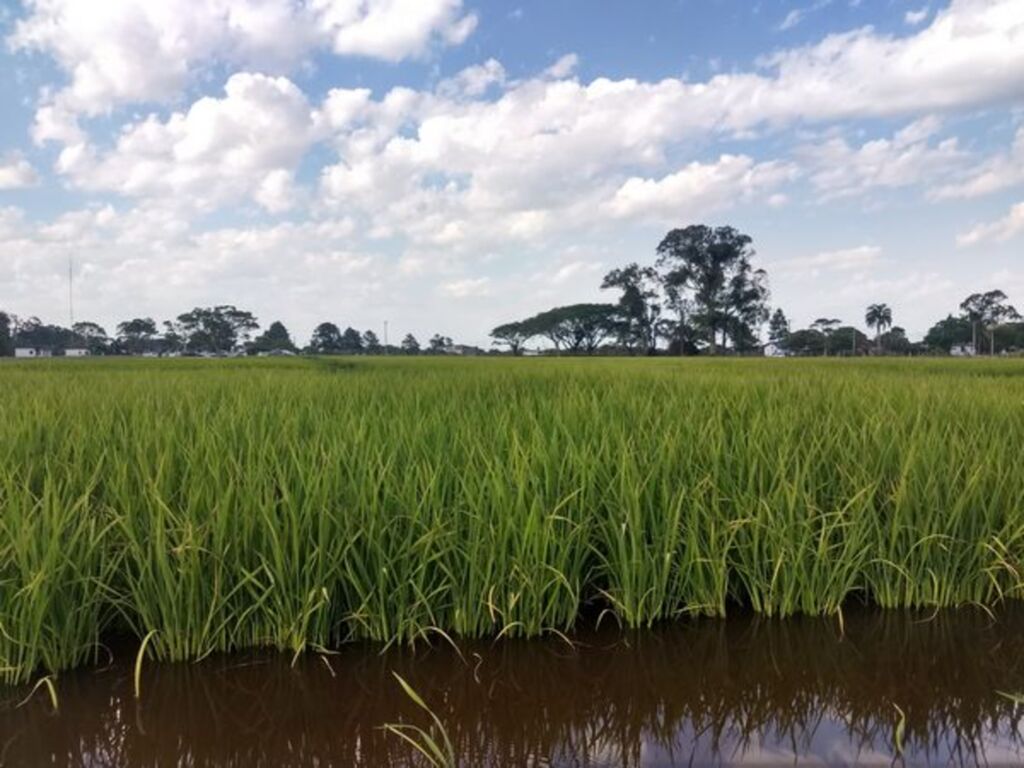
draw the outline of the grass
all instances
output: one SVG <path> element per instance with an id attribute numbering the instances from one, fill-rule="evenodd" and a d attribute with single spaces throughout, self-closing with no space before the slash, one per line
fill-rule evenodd
<path id="1" fill-rule="evenodd" d="M 568 630 L 588 606 L 633 628 L 688 615 L 721 616 L 738 603 L 770 616 L 837 613 L 853 598 L 892 608 L 992 603 L 1021 596 L 1024 588 L 1024 363 L 1017 361 L 526 360 L 370 359 L 353 361 L 38 361 L 0 365 L 0 679 L 13 684 L 97 659 L 106 634 L 131 631 L 154 658 L 180 660 L 259 645 L 297 653 L 360 638 L 395 644 L 452 636 L 528 636 Z"/>

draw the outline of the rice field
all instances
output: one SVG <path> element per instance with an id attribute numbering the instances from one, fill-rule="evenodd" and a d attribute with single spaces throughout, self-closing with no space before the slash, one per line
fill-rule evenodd
<path id="1" fill-rule="evenodd" d="M 723 616 L 739 605 L 769 616 L 836 614 L 854 600 L 891 608 L 987 605 L 1024 596 L 1024 361 L 560 359 L 371 359 L 170 361 L 121 360 L 4 362 L 0 369 L 0 677 L 8 685 L 105 658 L 103 639 L 130 632 L 156 660 L 198 659 L 215 653 L 265 645 L 295 654 L 363 639 L 389 644 L 466 637 L 532 636 L 569 631 L 581 616 L 636 628 L 687 616 Z"/>

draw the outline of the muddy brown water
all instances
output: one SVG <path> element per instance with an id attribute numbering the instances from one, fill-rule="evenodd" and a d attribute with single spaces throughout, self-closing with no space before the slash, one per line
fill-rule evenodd
<path id="1" fill-rule="evenodd" d="M 245 766 L 423 766 L 405 744 L 381 728 L 386 722 L 429 724 L 391 677 L 395 671 L 416 687 L 445 725 L 460 766 L 597 766 L 867 765 L 1024 765 L 1024 708 L 1000 692 L 1024 691 L 1024 609 L 999 610 L 994 619 L 975 609 L 926 614 L 861 610 L 847 612 L 842 630 L 836 620 L 736 618 L 679 623 L 631 634 L 610 627 L 574 634 L 572 649 L 561 639 L 465 644 L 459 653 L 443 645 L 414 652 L 353 645 L 332 656 L 306 655 L 293 666 L 289 657 L 265 654 L 233 655 L 191 664 L 145 664 L 140 701 L 133 691 L 134 648 L 115 645 L 113 663 L 60 676 L 59 711 L 54 712 L 42 690 L 18 707 L 27 691 L 0 691 L 0 764 L 7 766 Z"/>

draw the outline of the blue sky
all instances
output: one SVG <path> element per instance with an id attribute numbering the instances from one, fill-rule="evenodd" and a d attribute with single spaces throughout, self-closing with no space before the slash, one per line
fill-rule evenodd
<path id="1" fill-rule="evenodd" d="M 867 303 L 889 302 L 897 323 L 918 336 L 970 292 L 999 287 L 1024 305 L 1024 4 L 1018 0 L 805 0 L 474 2 L 470 0 L 111 0 L 100 5 L 63 0 L 0 3 L 0 265 L 0 309 L 64 323 L 67 259 L 75 263 L 77 316 L 112 326 L 129 316 L 168 318 L 199 304 L 232 303 L 253 309 L 265 323 L 281 318 L 302 338 L 320 321 L 426 337 L 436 332 L 483 345 L 492 326 L 565 302 L 614 299 L 598 289 L 604 271 L 630 261 L 651 261 L 660 236 L 675 225 L 729 223 L 752 235 L 774 299 L 799 326 L 825 315 L 861 324 Z"/>

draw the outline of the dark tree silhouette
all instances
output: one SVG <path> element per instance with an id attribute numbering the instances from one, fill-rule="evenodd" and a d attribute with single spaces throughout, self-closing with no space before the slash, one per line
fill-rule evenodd
<path id="1" fill-rule="evenodd" d="M 314 330 L 310 343 L 310 349 L 313 353 L 327 355 L 340 353 L 342 350 L 341 331 L 336 324 L 328 322 L 324 322 L 317 326 Z"/>
<path id="2" fill-rule="evenodd" d="M 534 335 L 527 322 L 510 322 L 495 327 L 489 334 L 493 340 L 492 344 L 499 346 L 505 346 L 514 355 L 519 355 L 527 341 Z"/>
<path id="3" fill-rule="evenodd" d="M 401 343 L 401 349 L 405 354 L 416 355 L 420 353 L 420 345 L 414 334 L 408 333 L 403 339 Z"/>
<path id="4" fill-rule="evenodd" d="M 622 292 L 617 306 L 619 319 L 616 332 L 622 345 L 631 350 L 638 349 L 643 354 L 653 353 L 656 344 L 662 307 L 660 299 L 660 277 L 653 267 L 641 267 L 636 262 L 622 268 L 612 270 L 603 279 L 601 289 L 617 289 Z"/>
<path id="5" fill-rule="evenodd" d="M 251 352 L 296 352 L 297 350 L 286 327 L 279 321 L 274 321 L 266 331 L 254 339 L 250 347 Z"/>
<path id="6" fill-rule="evenodd" d="M 730 336 L 738 347 L 748 346 L 756 334 L 757 327 L 767 319 L 768 290 L 766 272 L 752 268 L 751 260 L 755 253 L 752 247 L 752 239 L 731 227 L 711 227 L 703 225 L 695 225 L 670 231 L 657 247 L 657 266 L 663 270 L 662 277 L 666 292 L 675 305 L 688 300 L 692 306 L 690 321 L 702 331 L 712 355 L 718 351 L 720 334 L 724 344 Z"/>

